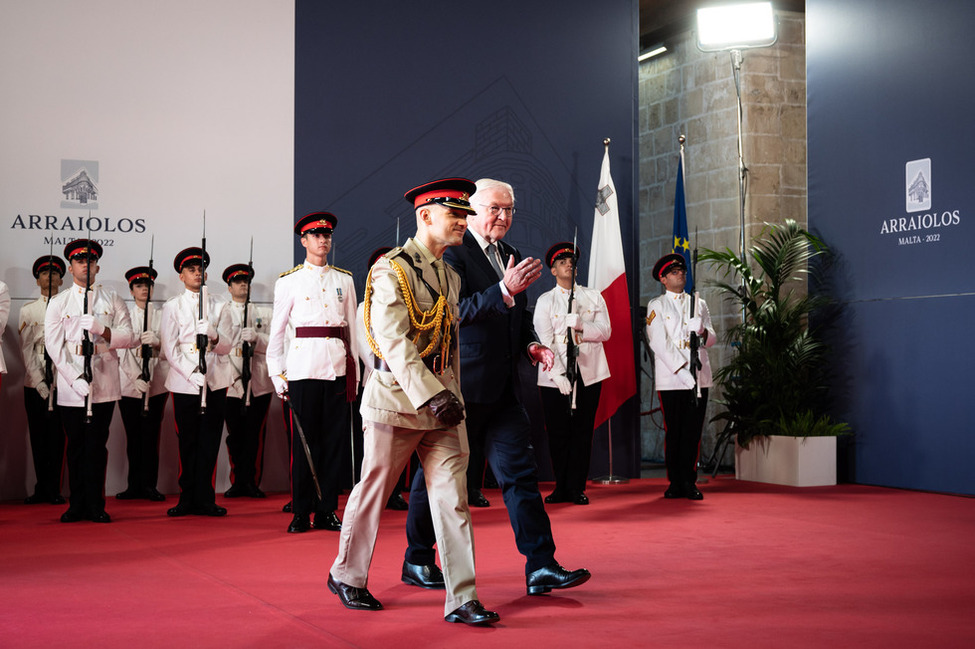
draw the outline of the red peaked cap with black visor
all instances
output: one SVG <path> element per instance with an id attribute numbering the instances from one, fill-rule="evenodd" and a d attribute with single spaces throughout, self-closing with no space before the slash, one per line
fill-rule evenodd
<path id="1" fill-rule="evenodd" d="M 545 256 L 546 264 L 551 268 L 558 259 L 573 257 L 577 260 L 580 254 L 578 247 L 571 242 L 560 242 L 550 247 Z"/>
<path id="2" fill-rule="evenodd" d="M 312 212 L 299 219 L 294 228 L 295 235 L 302 236 L 310 233 L 331 235 L 337 224 L 337 216 L 328 212 Z"/>
<path id="3" fill-rule="evenodd" d="M 686 270 L 686 264 L 683 256 L 676 253 L 670 253 L 660 258 L 654 266 L 652 273 L 654 279 L 660 281 L 662 276 L 675 269 L 681 269 Z"/>
<path id="4" fill-rule="evenodd" d="M 222 277 L 223 281 L 229 285 L 231 282 L 237 279 L 243 279 L 248 280 L 253 278 L 253 272 L 249 265 L 244 263 L 237 263 L 229 266 L 223 271 Z"/>
<path id="5" fill-rule="evenodd" d="M 150 284 L 153 284 L 158 275 L 157 271 L 155 269 L 148 266 L 137 266 L 126 271 L 125 276 L 130 288 L 131 288 L 134 282 L 146 282 Z"/>
<path id="6" fill-rule="evenodd" d="M 38 279 L 41 272 L 53 267 L 53 270 L 58 273 L 63 278 L 67 269 L 64 261 L 60 257 L 52 255 L 46 255 L 37 259 L 34 263 L 32 269 L 33 278 Z"/>
<path id="7" fill-rule="evenodd" d="M 200 247 L 189 247 L 179 252 L 174 259 L 174 267 L 177 272 L 181 272 L 186 265 L 193 262 L 202 263 L 202 268 L 205 269 L 210 265 L 210 256 Z"/>
<path id="8" fill-rule="evenodd" d="M 429 182 L 413 188 L 404 194 L 404 199 L 416 208 L 432 203 L 436 203 L 448 208 L 457 209 L 472 214 L 477 213 L 470 205 L 469 198 L 476 190 L 476 184 L 468 179 L 462 178 L 447 178 Z"/>
<path id="9" fill-rule="evenodd" d="M 94 260 L 99 260 L 103 252 L 102 247 L 97 241 L 86 239 L 78 239 L 69 243 L 65 246 L 64 253 L 66 259 L 71 260 L 77 258 L 84 258 L 87 254 Z"/>

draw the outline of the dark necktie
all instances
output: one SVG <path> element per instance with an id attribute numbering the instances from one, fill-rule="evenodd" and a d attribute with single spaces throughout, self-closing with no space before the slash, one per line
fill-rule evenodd
<path id="1" fill-rule="evenodd" d="M 496 244 L 492 243 L 487 246 L 487 256 L 499 279 L 504 278 L 504 271 L 500 263 Z"/>

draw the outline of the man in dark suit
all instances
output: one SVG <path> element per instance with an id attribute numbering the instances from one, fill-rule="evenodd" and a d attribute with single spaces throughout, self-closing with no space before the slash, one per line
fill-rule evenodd
<path id="1" fill-rule="evenodd" d="M 491 179 L 480 179 L 470 203 L 477 213 L 468 218 L 468 230 L 461 245 L 446 250 L 444 260 L 457 271 L 462 280 L 459 307 L 460 328 L 461 388 L 467 412 L 467 429 L 470 445 L 483 444 L 485 456 L 501 488 L 519 551 L 526 557 L 526 582 L 529 596 L 582 584 L 591 577 L 587 569 L 567 570 L 556 562 L 551 526 L 538 488 L 537 467 L 531 441 L 529 417 L 519 400 L 518 357 L 522 354 L 549 370 L 555 358 L 551 350 L 538 343 L 527 308 L 526 288 L 541 276 L 541 260 L 522 257 L 515 248 L 502 242 L 514 216 L 514 195 L 511 185 Z M 410 494 L 407 527 L 408 543 L 402 578 L 405 583 L 426 588 L 443 588 L 443 577 L 434 560 L 434 534 L 422 470 L 416 473 Z"/>

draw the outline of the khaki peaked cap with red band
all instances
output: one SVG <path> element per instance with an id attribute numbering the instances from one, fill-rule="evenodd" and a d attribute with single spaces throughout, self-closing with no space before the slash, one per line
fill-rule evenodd
<path id="1" fill-rule="evenodd" d="M 207 268 L 210 262 L 210 256 L 201 247 L 189 247 L 179 252 L 174 259 L 174 267 L 177 272 L 181 272 L 185 266 L 191 263 L 202 263 L 203 270 Z"/>
<path id="2" fill-rule="evenodd" d="M 99 260 L 102 256 L 103 250 L 101 245 L 97 241 L 86 239 L 79 239 L 69 243 L 65 246 L 64 253 L 66 259 L 71 260 L 84 258 L 87 254 L 94 260 Z"/>
<path id="3" fill-rule="evenodd" d="M 254 273 L 248 264 L 242 263 L 237 263 L 229 266 L 224 270 L 222 275 L 223 281 L 229 285 L 232 281 L 240 279 L 247 280 L 252 279 Z"/>
<path id="4" fill-rule="evenodd" d="M 675 269 L 682 269 L 686 271 L 686 263 L 682 255 L 675 253 L 670 253 L 660 258 L 656 263 L 653 268 L 652 274 L 654 278 L 659 281 L 662 276 Z"/>
<path id="5" fill-rule="evenodd" d="M 331 235 L 336 226 L 338 218 L 335 215 L 328 212 L 314 212 L 304 216 L 295 224 L 294 229 L 295 234 L 299 236 L 311 233 L 324 234 Z"/>
<path id="6" fill-rule="evenodd" d="M 41 272 L 45 270 L 52 269 L 62 277 L 66 274 L 66 267 L 65 263 L 60 257 L 52 255 L 47 255 L 37 259 L 32 266 L 32 273 L 34 278 L 38 279 Z"/>
<path id="7" fill-rule="evenodd" d="M 148 266 L 138 266 L 126 271 L 125 276 L 130 288 L 137 282 L 148 282 L 149 284 L 153 284 L 158 275 L 157 271 L 155 269 Z"/>
<path id="8" fill-rule="evenodd" d="M 474 182 L 464 178 L 447 178 L 429 182 L 413 188 L 404 194 L 404 199 L 416 208 L 432 203 L 438 204 L 448 208 L 457 209 L 472 214 L 477 213 L 471 206 L 469 201 L 470 197 L 476 190 L 476 186 Z"/>
<path id="9" fill-rule="evenodd" d="M 547 265 L 551 268 L 558 259 L 573 257 L 577 260 L 580 254 L 578 246 L 574 246 L 572 242 L 561 242 L 550 247 L 546 254 L 545 258 Z"/>

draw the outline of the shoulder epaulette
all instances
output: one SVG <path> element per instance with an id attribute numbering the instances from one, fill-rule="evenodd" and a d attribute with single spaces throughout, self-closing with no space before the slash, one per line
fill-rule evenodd
<path id="1" fill-rule="evenodd" d="M 304 264 L 300 264 L 280 274 L 279 277 L 284 277 L 299 270 L 303 267 Z"/>
<path id="2" fill-rule="evenodd" d="M 351 276 L 353 275 L 352 272 L 344 269 L 333 266 L 330 267 L 335 270 Z"/>

